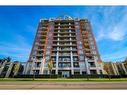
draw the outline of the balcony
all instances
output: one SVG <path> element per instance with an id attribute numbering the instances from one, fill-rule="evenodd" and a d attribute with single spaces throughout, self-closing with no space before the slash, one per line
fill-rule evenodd
<path id="1" fill-rule="evenodd" d="M 94 59 L 88 59 L 88 62 L 94 62 Z"/>
<path id="2" fill-rule="evenodd" d="M 43 56 L 43 54 L 36 54 L 36 56 Z"/>
<path id="3" fill-rule="evenodd" d="M 41 39 L 38 41 L 42 42 L 45 42 L 45 39 Z"/>
<path id="4" fill-rule="evenodd" d="M 52 56 L 57 56 L 57 54 L 56 53 L 52 53 Z"/>
<path id="5" fill-rule="evenodd" d="M 45 44 L 38 44 L 38 46 L 45 46 Z"/>
<path id="6" fill-rule="evenodd" d="M 59 50 L 72 50 L 69 48 L 59 48 Z"/>
<path id="7" fill-rule="evenodd" d="M 78 56 L 78 54 L 76 53 L 71 54 L 74 56 Z"/>
<path id="8" fill-rule="evenodd" d="M 85 53 L 87 57 L 88 56 L 94 56 L 94 54 L 92 53 Z"/>
<path id="9" fill-rule="evenodd" d="M 38 51 L 43 51 L 45 49 L 35 49 Z"/>
<path id="10" fill-rule="evenodd" d="M 58 60 L 60 62 L 70 62 L 72 60 L 69 58 L 63 58 Z"/>
<path id="11" fill-rule="evenodd" d="M 72 54 L 68 53 L 59 53 L 59 56 L 70 56 Z"/>
<path id="12" fill-rule="evenodd" d="M 60 64 L 59 62 L 58 67 L 61 68 L 70 68 L 71 66 L 71 64 Z"/>
<path id="13" fill-rule="evenodd" d="M 90 65 L 90 67 L 96 67 L 95 64 L 94 65 Z"/>

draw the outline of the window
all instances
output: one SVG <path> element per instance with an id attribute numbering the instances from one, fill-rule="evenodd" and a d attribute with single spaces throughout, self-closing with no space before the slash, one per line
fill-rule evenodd
<path id="1" fill-rule="evenodd" d="M 79 45 L 78 48 L 81 49 L 82 49 L 82 45 Z"/>
<path id="2" fill-rule="evenodd" d="M 50 53 L 50 51 L 48 51 L 47 50 L 46 55 L 49 55 Z"/>
<path id="3" fill-rule="evenodd" d="M 87 19 L 85 19 L 85 22 L 88 23 L 90 21 Z"/>
<path id="4" fill-rule="evenodd" d="M 39 70 L 35 70 L 35 75 L 38 75 L 39 74 Z"/>
<path id="5" fill-rule="evenodd" d="M 80 60 L 84 60 L 84 56 L 80 56 Z"/>
<path id="6" fill-rule="evenodd" d="M 78 41 L 78 45 L 81 45 L 83 43 L 80 41 Z"/>
<path id="7" fill-rule="evenodd" d="M 51 58 L 48 56 L 46 56 L 46 60 L 49 60 Z"/>
<path id="8" fill-rule="evenodd" d="M 81 37 L 78 37 L 78 41 L 82 40 L 81 39 Z"/>
<path id="9" fill-rule="evenodd" d="M 96 51 L 93 51 L 93 54 L 96 54 Z"/>
<path id="10" fill-rule="evenodd" d="M 73 58 L 73 61 L 78 61 L 78 58 Z"/>
<path id="11" fill-rule="evenodd" d="M 82 71 L 82 75 L 84 75 L 88 73 L 86 71 Z"/>
<path id="12" fill-rule="evenodd" d="M 76 32 L 79 33 L 80 33 L 80 30 L 77 29 Z"/>
<path id="13" fill-rule="evenodd" d="M 83 50 L 81 50 L 80 49 L 79 54 L 83 54 Z"/>
<path id="14" fill-rule="evenodd" d="M 44 63 L 44 67 L 48 67 L 48 64 L 46 63 Z"/>
<path id="15" fill-rule="evenodd" d="M 53 67 L 56 67 L 56 63 L 53 63 Z"/>
<path id="16" fill-rule="evenodd" d="M 74 23 L 77 25 L 80 23 L 76 22 Z"/>
<path id="17" fill-rule="evenodd" d="M 36 64 L 36 67 L 40 67 L 41 63 L 42 62 L 38 62 L 34 64 Z"/>
<path id="18" fill-rule="evenodd" d="M 95 44 L 93 43 L 95 42 L 90 42 L 91 45 Z"/>
<path id="19" fill-rule="evenodd" d="M 95 70 L 90 70 L 90 73 L 93 74 L 97 74 L 97 71 Z"/>
<path id="20" fill-rule="evenodd" d="M 76 24 L 76 28 L 79 28 L 78 24 L 77 26 Z"/>
<path id="21" fill-rule="evenodd" d="M 43 74 L 48 74 L 48 70 L 44 70 Z"/>
<path id="22" fill-rule="evenodd" d="M 91 36 L 93 35 L 89 33 L 89 36 Z"/>
<path id="23" fill-rule="evenodd" d="M 53 28 L 53 22 L 50 22 L 50 28 Z"/>
<path id="24" fill-rule="evenodd" d="M 90 67 L 96 67 L 94 63 L 89 63 Z"/>
<path id="25" fill-rule="evenodd" d="M 74 70 L 74 74 L 77 75 L 81 74 L 80 73 L 80 71 L 78 70 Z"/>
<path id="26" fill-rule="evenodd" d="M 95 49 L 95 47 L 93 46 L 91 46 L 91 49 Z"/>
<path id="27" fill-rule="evenodd" d="M 85 67 L 85 62 L 80 62 L 79 65 L 80 63 L 80 67 Z"/>
<path id="28" fill-rule="evenodd" d="M 79 64 L 76 62 L 74 62 L 73 66 L 74 64 L 74 67 L 79 67 Z"/>
<path id="29" fill-rule="evenodd" d="M 89 38 L 89 40 L 93 40 L 93 38 Z"/>

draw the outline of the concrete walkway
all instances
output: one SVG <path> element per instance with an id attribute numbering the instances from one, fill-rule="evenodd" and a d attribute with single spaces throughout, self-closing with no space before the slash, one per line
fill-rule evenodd
<path id="1" fill-rule="evenodd" d="M 26 82 L 0 82 L 0 89 L 127 89 L 127 82 L 30 82 L 24 81 Z"/>

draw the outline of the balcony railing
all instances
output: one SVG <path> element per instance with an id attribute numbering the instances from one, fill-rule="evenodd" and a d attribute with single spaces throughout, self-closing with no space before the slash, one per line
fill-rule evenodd
<path id="1" fill-rule="evenodd" d="M 70 56 L 71 54 L 70 53 L 60 54 L 59 52 L 59 56 Z"/>

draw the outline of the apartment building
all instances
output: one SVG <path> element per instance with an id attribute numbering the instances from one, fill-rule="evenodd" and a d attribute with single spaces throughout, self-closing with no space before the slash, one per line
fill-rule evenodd
<path id="1" fill-rule="evenodd" d="M 44 19 L 40 19 L 40 20 L 36 34 L 32 48 L 27 65 L 26 66 L 26 70 L 24 73 L 24 74 L 28 74 L 45 75 L 49 74 L 48 62 L 46 61 L 51 60 L 52 60 L 52 64 L 53 66 L 52 70 L 52 74 L 58 75 L 64 77 L 69 77 L 72 75 L 76 75 L 95 74 L 102 74 L 102 62 L 98 50 L 94 36 L 93 32 L 92 31 L 92 27 L 89 19 L 87 18 L 81 18 L 83 19 L 77 18 L 73 18 L 67 15 L 65 15 L 55 19 L 55 18 Z"/>

